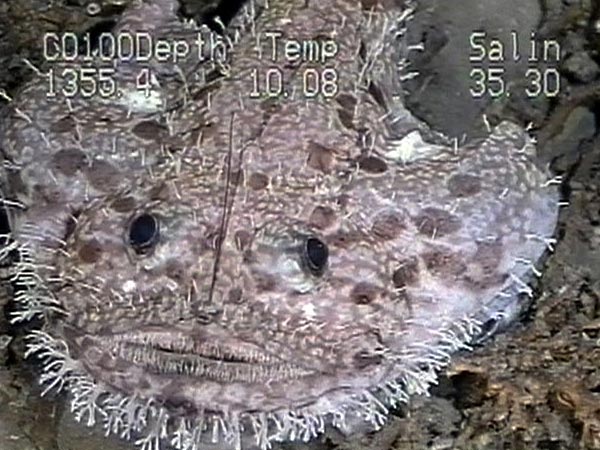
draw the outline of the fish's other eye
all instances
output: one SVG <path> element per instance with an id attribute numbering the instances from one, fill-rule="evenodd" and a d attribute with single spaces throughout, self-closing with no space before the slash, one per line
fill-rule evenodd
<path id="1" fill-rule="evenodd" d="M 317 276 L 322 275 L 327 265 L 328 257 L 328 249 L 325 243 L 315 237 L 307 237 L 304 247 L 304 252 L 303 256 L 307 266 L 312 274 Z"/>
<path id="2" fill-rule="evenodd" d="M 157 218 L 153 214 L 147 213 L 142 213 L 133 219 L 130 224 L 128 236 L 129 244 L 137 254 L 146 254 L 155 246 L 159 238 L 159 223 Z"/>

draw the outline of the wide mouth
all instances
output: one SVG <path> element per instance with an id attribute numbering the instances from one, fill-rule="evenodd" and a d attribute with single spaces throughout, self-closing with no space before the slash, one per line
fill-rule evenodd
<path id="1" fill-rule="evenodd" d="M 81 340 L 83 347 L 93 348 L 100 351 L 103 357 L 98 361 L 105 370 L 112 366 L 123 367 L 124 363 L 140 368 L 146 373 L 158 376 L 178 376 L 193 379 L 223 383 L 253 383 L 274 382 L 297 379 L 317 372 L 273 355 L 253 344 L 232 337 L 221 331 L 212 330 L 193 333 L 176 330 L 166 330 L 154 327 L 133 331 L 93 337 Z"/>

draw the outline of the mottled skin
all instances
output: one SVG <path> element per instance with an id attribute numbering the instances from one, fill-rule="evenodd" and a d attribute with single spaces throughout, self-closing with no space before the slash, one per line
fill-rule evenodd
<path id="1" fill-rule="evenodd" d="M 477 333 L 477 326 L 489 319 L 515 315 L 535 264 L 550 242 L 557 216 L 557 196 L 545 172 L 535 165 L 535 149 L 523 128 L 505 121 L 483 142 L 454 148 L 403 109 L 396 62 L 403 57 L 401 39 L 395 36 L 402 3 L 332 0 L 312 2 L 275 0 L 254 22 L 255 37 L 248 27 L 228 57 L 229 73 L 208 84 L 194 81 L 193 74 L 205 70 L 191 57 L 178 67 L 160 63 L 120 62 L 116 76 L 126 93 L 119 99 L 46 97 L 47 82 L 43 77 L 27 85 L 12 102 L 0 136 L 5 162 L 3 188 L 7 198 L 20 201 L 24 207 L 11 209 L 13 236 L 21 254 L 16 271 L 24 287 L 19 295 L 22 319 L 39 313 L 46 319 L 43 334 L 33 334 L 32 351 L 46 355 L 60 367 L 46 366 L 47 380 L 68 382 L 77 415 L 93 418 L 97 407 L 107 415 L 105 427 L 128 436 L 131 430 L 149 438 L 138 443 L 190 449 L 201 441 L 226 439 L 223 445 L 242 446 L 246 434 L 257 435 L 251 444 L 263 447 L 272 439 L 310 438 L 327 421 L 341 427 L 340 418 L 361 413 L 376 425 L 387 404 L 425 390 L 450 353 Z M 184 30 L 174 13 L 175 1 L 159 0 L 128 12 L 116 30 L 143 28 L 157 35 L 193 40 L 195 29 Z M 335 58 L 324 63 L 271 60 L 266 32 L 279 30 L 295 40 L 332 39 L 340 46 Z M 327 66 L 337 72 L 339 92 L 331 98 L 307 99 L 301 83 L 308 68 L 322 72 Z M 252 98 L 252 70 L 264 77 L 268 67 L 280 68 L 290 97 Z M 129 242 L 130 226 L 141 214 L 151 214 L 160 226 L 159 238 L 140 253 Z M 142 67 L 152 67 L 159 81 L 152 98 L 134 105 L 132 80 Z M 328 248 L 327 263 L 315 270 L 306 254 L 308 238 L 316 238 Z M 151 403 L 149 432 L 126 405 L 145 405 Z M 407 131 L 438 140 L 421 148 L 410 147 Z M 176 441 L 174 431 L 180 417 L 187 419 L 187 444 Z M 257 57 L 256 36 L 263 38 L 263 55 Z M 211 431 L 217 422 L 233 433 Z"/>

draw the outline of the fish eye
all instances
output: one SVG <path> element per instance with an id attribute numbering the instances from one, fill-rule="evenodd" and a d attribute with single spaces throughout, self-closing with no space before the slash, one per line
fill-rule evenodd
<path id="1" fill-rule="evenodd" d="M 128 236 L 129 240 L 129 244 L 137 254 L 146 254 L 157 244 L 159 237 L 159 223 L 157 218 L 155 215 L 148 213 L 142 213 L 133 219 L 130 224 Z"/>
<path id="2" fill-rule="evenodd" d="M 313 236 L 307 238 L 304 247 L 304 254 L 303 256 L 307 266 L 312 274 L 317 276 L 322 275 L 326 267 L 328 259 L 328 249 L 325 243 Z"/>

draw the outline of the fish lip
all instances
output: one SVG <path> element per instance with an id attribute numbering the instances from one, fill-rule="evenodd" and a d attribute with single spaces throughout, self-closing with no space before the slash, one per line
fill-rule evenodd
<path id="1" fill-rule="evenodd" d="M 258 346 L 235 337 L 227 331 L 217 327 L 210 329 L 204 328 L 196 331 L 152 326 L 145 326 L 136 330 L 116 333 L 102 336 L 103 345 L 113 346 L 117 345 L 144 347 L 158 351 L 175 355 L 196 355 L 217 361 L 254 364 L 281 364 L 287 362 L 265 351 Z"/>
<path id="2" fill-rule="evenodd" d="M 92 334 L 83 333 L 69 338 L 72 356 L 80 360 L 87 370 L 100 378 L 111 379 L 116 374 L 138 374 L 145 373 L 148 377 L 160 380 L 179 378 L 195 383 L 213 382 L 222 383 L 244 383 L 287 382 L 317 373 L 317 371 L 283 359 L 264 350 L 258 346 L 235 337 L 228 331 L 215 327 L 211 331 L 204 328 L 195 331 L 159 326 L 144 326 L 133 330 Z"/>

